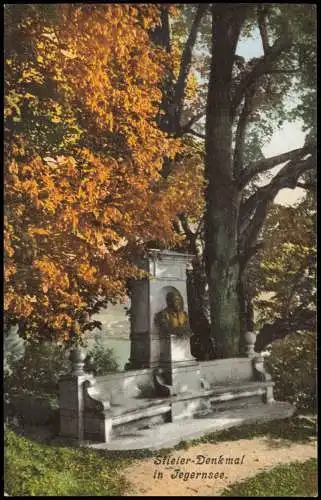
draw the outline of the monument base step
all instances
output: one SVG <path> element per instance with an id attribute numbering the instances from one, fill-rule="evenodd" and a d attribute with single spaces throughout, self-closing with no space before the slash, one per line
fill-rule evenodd
<path id="1" fill-rule="evenodd" d="M 154 427 L 129 432 L 113 439 L 108 443 L 102 443 L 84 442 L 82 446 L 90 447 L 95 449 L 118 450 L 139 450 L 144 449 L 155 450 L 173 447 L 183 440 L 189 440 L 199 438 L 207 434 L 242 425 L 259 423 L 291 417 L 295 411 L 295 407 L 285 402 L 276 402 L 266 404 L 262 403 L 244 408 L 240 408 L 226 411 L 210 413 L 196 417 L 158 425 Z"/>

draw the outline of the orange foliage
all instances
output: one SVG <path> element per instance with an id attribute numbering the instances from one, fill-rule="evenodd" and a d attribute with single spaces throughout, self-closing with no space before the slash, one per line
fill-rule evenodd
<path id="1" fill-rule="evenodd" d="M 147 242 L 157 240 L 163 247 L 176 243 L 178 238 L 173 229 L 172 221 L 179 212 L 198 208 L 190 201 L 188 187 L 193 170 L 182 171 L 182 176 L 175 173 L 165 182 L 160 175 L 164 157 L 174 158 L 182 145 L 158 129 L 155 120 L 161 97 L 160 86 L 169 56 L 151 44 L 148 30 L 159 22 L 159 6 L 155 4 L 108 4 L 104 5 L 56 4 L 54 21 L 50 20 L 45 6 L 27 5 L 15 26 L 9 15 L 5 43 L 5 149 L 6 153 L 5 176 L 5 309 L 8 322 L 19 322 L 22 336 L 35 339 L 48 338 L 68 342 L 72 331 L 77 339 L 84 330 L 92 326 L 88 317 L 108 301 L 116 301 L 125 296 L 127 278 L 140 277 L 141 273 L 133 264 L 133 259 Z M 196 191 L 201 189 L 201 176 L 194 178 Z"/>

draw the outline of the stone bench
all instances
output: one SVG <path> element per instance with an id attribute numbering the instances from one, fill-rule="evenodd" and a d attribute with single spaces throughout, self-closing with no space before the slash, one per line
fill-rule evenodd
<path id="1" fill-rule="evenodd" d="M 91 381 L 87 381 L 84 386 L 84 430 L 85 436 L 95 439 L 101 434 L 102 427 L 101 422 L 109 421 L 109 437 L 103 427 L 103 436 L 105 440 L 109 440 L 112 428 L 113 434 L 119 432 L 118 427 L 123 425 L 132 423 L 132 427 L 136 428 L 139 427 L 138 420 L 141 425 L 147 425 L 147 419 L 149 423 L 157 421 L 163 422 L 168 418 L 170 411 L 170 406 L 168 398 L 155 398 L 156 392 L 153 380 L 153 370 L 149 369 L 144 370 L 136 370 L 109 374 L 105 376 L 98 377 Z"/>
<path id="2" fill-rule="evenodd" d="M 60 430 L 62 436 L 73 438 L 79 442 L 88 440 L 108 443 L 116 434 L 128 433 L 153 425 L 192 417 L 208 411 L 219 411 L 236 408 L 257 402 L 273 403 L 273 383 L 269 374 L 265 371 L 262 357 L 258 355 L 252 358 L 233 358 L 196 363 L 178 368 L 179 375 L 175 387 L 167 384 L 158 368 L 152 368 L 113 373 L 97 377 L 87 373 L 73 373 L 61 379 L 60 416 Z"/>
<path id="3" fill-rule="evenodd" d="M 200 365 L 201 376 L 206 394 L 211 397 L 212 402 L 221 402 L 233 400 L 233 399 L 248 398 L 252 396 L 261 396 L 265 403 L 274 402 L 273 391 L 274 383 L 271 378 L 271 375 L 265 370 L 264 359 L 261 355 L 257 355 L 252 358 L 233 358 L 203 362 Z"/>

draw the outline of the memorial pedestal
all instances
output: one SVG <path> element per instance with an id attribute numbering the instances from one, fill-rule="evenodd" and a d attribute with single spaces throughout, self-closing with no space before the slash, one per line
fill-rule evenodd
<path id="1" fill-rule="evenodd" d="M 139 267 L 149 274 L 145 279 L 133 281 L 131 287 L 131 352 L 127 369 L 155 368 L 163 365 L 163 361 L 182 361 L 186 358 L 194 360 L 190 353 L 190 341 L 186 342 L 172 341 L 166 343 L 155 321 L 156 315 L 166 307 L 166 297 L 169 292 L 178 292 L 182 298 L 186 312 L 187 308 L 186 270 L 192 259 L 192 255 L 169 251 L 151 250 L 147 258 L 138 263 Z"/>

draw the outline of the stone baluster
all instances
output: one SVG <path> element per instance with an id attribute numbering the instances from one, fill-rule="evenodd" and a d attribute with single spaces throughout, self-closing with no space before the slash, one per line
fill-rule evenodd
<path id="1" fill-rule="evenodd" d="M 59 383 L 60 415 L 60 436 L 78 444 L 82 443 L 84 439 L 84 386 L 85 382 L 93 378 L 92 374 L 86 373 L 84 369 L 84 363 L 86 356 L 86 351 L 79 346 L 72 348 L 69 354 L 69 359 L 71 362 L 71 369 L 69 374 L 62 376 Z"/>
<path id="2" fill-rule="evenodd" d="M 70 352 L 69 359 L 71 362 L 71 374 L 74 375 L 80 376 L 85 374 L 84 365 L 85 365 L 86 353 L 80 346 L 75 346 Z"/>
<path id="3" fill-rule="evenodd" d="M 245 355 L 250 358 L 254 357 L 258 353 L 255 353 L 254 347 L 256 339 L 256 334 L 253 332 L 247 331 L 244 337 L 245 343 Z"/>

